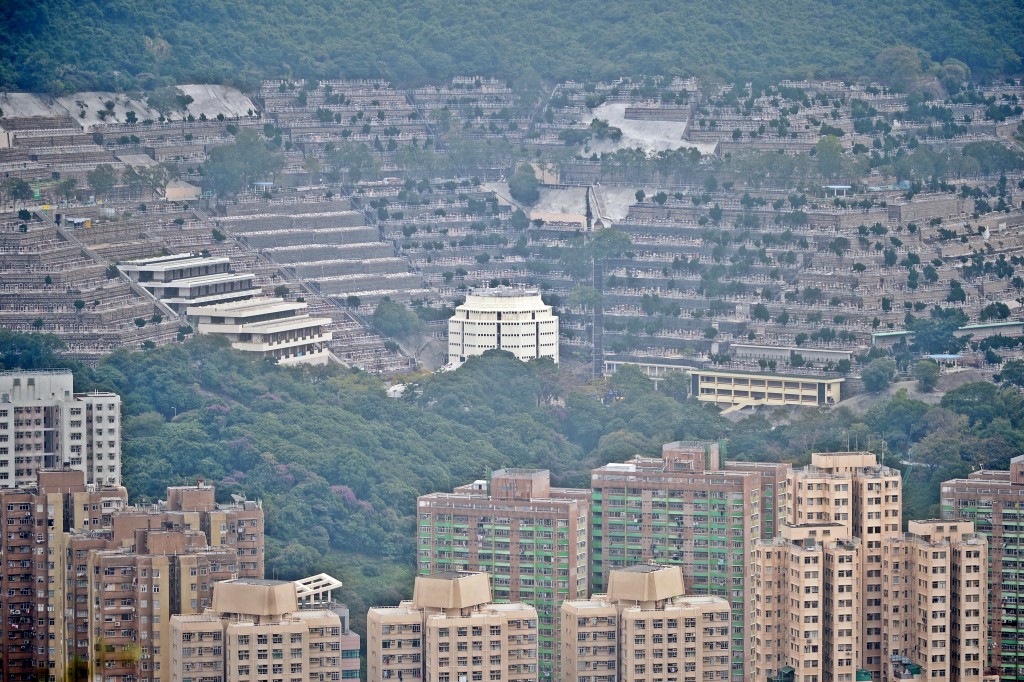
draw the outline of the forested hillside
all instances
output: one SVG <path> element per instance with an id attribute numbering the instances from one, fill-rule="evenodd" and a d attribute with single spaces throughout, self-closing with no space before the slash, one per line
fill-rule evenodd
<path id="1" fill-rule="evenodd" d="M 0 332 L 0 369 L 70 366 L 76 370 L 76 390 L 115 390 L 123 396 L 123 479 L 134 501 L 158 499 L 166 486 L 204 479 L 216 485 L 221 500 L 234 493 L 263 500 L 267 516 L 267 574 L 293 578 L 325 570 L 341 578 L 357 625 L 369 604 L 394 603 L 411 588 L 415 546 L 415 497 L 487 477 L 490 470 L 506 466 L 551 468 L 557 484 L 586 486 L 593 466 L 660 451 L 662 443 L 677 439 L 727 439 L 728 458 L 806 463 L 811 452 L 861 447 L 885 454 L 887 464 L 911 469 L 904 498 L 909 518 L 936 516 L 939 483 L 980 466 L 1007 468 L 1010 457 L 1024 448 L 1024 397 L 1016 385 L 969 383 L 946 394 L 936 407 L 898 394 L 861 415 L 842 409 L 770 413 L 774 422 L 759 414 L 734 424 L 719 416 L 717 408 L 686 398 L 683 376 L 663 381 L 661 393 L 636 368 L 626 367 L 608 381 L 581 386 L 549 362 L 523 364 L 498 351 L 470 360 L 458 371 L 421 377 L 402 399 L 387 398 L 378 378 L 339 368 L 285 368 L 252 359 L 209 337 L 140 352 L 117 352 L 92 370 L 61 361 L 56 337 Z"/>
<path id="2" fill-rule="evenodd" d="M 937 63 L 951 57 L 965 62 L 977 75 L 1019 71 L 1024 43 L 1024 4 L 1010 0 L 914 0 L 827 2 L 816 0 L 740 0 L 736 2 L 605 2 L 601 0 L 483 3 L 460 0 L 300 0 L 239 3 L 228 0 L 10 0 L 0 4 L 0 88 L 55 93 L 86 89 L 126 90 L 182 82 L 227 82 L 245 87 L 274 76 L 354 78 L 381 77 L 405 84 L 476 73 L 508 78 L 520 85 L 535 86 L 542 80 L 593 79 L 642 74 L 716 74 L 724 78 L 747 77 L 869 76 L 873 58 L 884 48 L 905 44 L 925 50 Z"/>

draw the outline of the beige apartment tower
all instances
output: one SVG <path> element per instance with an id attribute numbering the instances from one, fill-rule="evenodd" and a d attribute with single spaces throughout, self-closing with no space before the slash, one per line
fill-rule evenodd
<path id="1" fill-rule="evenodd" d="M 534 682 L 538 679 L 537 612 L 533 607 L 519 603 L 492 603 L 488 575 L 480 572 L 449 571 L 429 576 L 416 577 L 413 600 L 402 602 L 398 607 L 375 607 L 370 609 L 367 618 L 367 682 L 390 680 L 437 682 Z"/>
<path id="2" fill-rule="evenodd" d="M 348 609 L 332 600 L 331 591 L 341 587 L 341 582 L 323 574 L 297 582 L 253 579 L 237 579 L 217 583 L 214 588 L 213 607 L 200 615 L 175 615 L 170 620 L 170 672 L 166 679 L 175 682 L 270 682 L 277 680 L 292 682 L 323 682 L 359 678 L 359 637 L 348 629 Z"/>
<path id="3" fill-rule="evenodd" d="M 708 596 L 684 596 L 682 573 L 678 567 L 640 564 L 610 572 L 608 595 L 597 594 L 586 600 L 567 601 L 562 604 L 562 634 L 560 682 L 697 682 L 707 680 L 728 680 L 731 675 L 730 603 L 725 599 Z"/>
<path id="4" fill-rule="evenodd" d="M 530 469 L 501 469 L 492 474 L 490 481 L 479 481 L 455 489 L 454 493 L 435 493 L 418 498 L 418 562 L 420 576 L 451 570 L 485 571 L 490 576 L 492 595 L 496 600 L 529 604 L 537 610 L 539 625 L 539 662 L 542 675 L 553 672 L 556 666 L 559 643 L 558 613 L 561 603 L 567 599 L 580 599 L 588 596 L 588 547 L 590 490 L 551 488 L 549 471 Z"/>
<path id="5" fill-rule="evenodd" d="M 788 517 L 781 525 L 779 538 L 755 542 L 749 566 L 747 679 L 752 682 L 766 679 L 790 682 L 853 682 L 860 680 L 948 679 L 981 682 L 984 672 L 985 615 L 987 547 L 970 522 L 912 521 L 904 534 L 901 525 L 901 479 L 897 471 L 880 465 L 872 452 L 813 453 L 811 466 L 791 472 L 788 487 Z"/>

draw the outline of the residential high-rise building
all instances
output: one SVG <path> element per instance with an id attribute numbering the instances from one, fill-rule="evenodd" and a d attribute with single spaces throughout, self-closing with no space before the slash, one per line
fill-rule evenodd
<path id="1" fill-rule="evenodd" d="M 585 598 L 588 594 L 588 547 L 590 490 L 551 488 L 549 471 L 528 469 L 503 469 L 494 472 L 490 481 L 479 481 L 455 489 L 454 493 L 437 493 L 421 496 L 418 501 L 419 574 L 426 575 L 451 570 L 485 571 L 490 575 L 492 593 L 495 600 L 528 603 L 537 610 L 539 625 L 539 661 L 542 674 L 553 674 L 559 649 L 558 613 L 563 600 Z"/>
<path id="2" fill-rule="evenodd" d="M 864 544 L 864 560 L 859 564 L 861 587 L 866 598 L 862 606 L 864 612 L 860 635 L 867 654 L 861 666 L 876 676 L 881 672 L 882 631 L 881 624 L 885 608 L 880 598 L 884 585 L 881 567 L 883 540 L 900 534 L 902 527 L 901 475 L 899 471 L 879 464 L 875 454 L 866 452 L 813 453 L 811 465 L 792 472 L 788 489 L 789 523 L 797 526 L 806 524 L 835 523 L 843 527 L 845 534 L 831 533 L 834 538 L 858 538 Z"/>
<path id="3" fill-rule="evenodd" d="M 780 537 L 755 541 L 749 567 L 749 646 L 746 675 L 751 682 L 767 679 L 795 682 L 852 682 L 863 679 L 893 680 L 950 678 L 966 682 L 982 681 L 984 667 L 980 660 L 985 629 L 983 614 L 986 546 L 971 524 L 946 521 L 912 521 L 906 534 L 901 529 L 901 479 L 897 471 L 880 465 L 872 452 L 813 453 L 811 466 L 791 472 L 787 487 L 787 517 L 780 525 Z"/>
<path id="4" fill-rule="evenodd" d="M 535 682 L 538 678 L 537 640 L 537 611 L 530 605 L 519 603 L 492 603 L 488 575 L 479 572 L 448 571 L 429 576 L 416 577 L 413 599 L 394 607 L 375 607 L 370 609 L 367 618 L 367 682 L 393 680 L 436 682 Z"/>
<path id="5" fill-rule="evenodd" d="M 623 464 L 609 464 L 592 471 L 592 513 L 591 576 L 594 591 L 607 590 L 610 571 L 648 561 L 682 568 L 687 594 L 720 596 L 730 602 L 732 609 L 732 635 L 733 677 L 738 680 L 743 677 L 746 560 L 754 540 L 764 537 L 765 528 L 776 529 L 777 519 L 785 517 L 788 464 L 721 463 L 722 453 L 718 443 L 678 442 L 663 445 L 662 458 L 636 457 Z"/>
<path id="6" fill-rule="evenodd" d="M 1011 459 L 1009 471 L 983 470 L 971 473 L 968 478 L 948 480 L 941 485 L 941 507 L 943 520 L 974 520 L 977 532 L 988 540 L 989 547 L 987 616 L 991 637 L 988 647 L 988 665 L 998 673 L 1001 680 L 1024 682 L 1024 647 L 1019 643 L 1024 635 L 1024 454 Z"/>
<path id="7" fill-rule="evenodd" d="M 678 567 L 641 564 L 610 571 L 607 595 L 594 594 L 590 599 L 565 601 L 562 606 L 561 668 L 560 682 L 697 682 L 703 680 L 728 680 L 731 675 L 731 606 L 727 600 L 711 596 L 684 596 L 682 573 Z"/>
<path id="8" fill-rule="evenodd" d="M 0 488 L 36 485 L 36 471 L 43 469 L 70 469 L 85 472 L 87 483 L 99 485 L 119 485 L 121 480 L 120 396 L 108 392 L 78 393 L 73 392 L 73 376 L 71 370 L 0 371 Z"/>
<path id="9" fill-rule="evenodd" d="M 201 614 L 171 616 L 168 646 L 170 650 L 169 674 L 164 677 L 172 682 L 200 681 L 213 682 L 323 682 L 359 678 L 360 662 L 359 656 L 360 638 L 350 630 L 348 608 L 332 600 L 331 592 L 342 584 L 324 573 L 304 580 L 294 582 L 243 578 L 219 582 L 213 586 L 213 606 Z"/>
<path id="10" fill-rule="evenodd" d="M 471 289 L 463 304 L 459 305 L 448 322 L 448 364 L 456 368 L 469 357 L 483 354 L 486 350 L 499 349 L 508 351 L 523 361 L 544 357 L 550 358 L 557 364 L 559 360 L 559 318 L 553 314 L 551 306 L 544 304 L 539 291 L 506 287 Z"/>
<path id="11" fill-rule="evenodd" d="M 853 682 L 861 665 L 862 593 L 860 574 L 862 563 L 862 543 L 850 537 L 842 523 L 819 522 L 796 525 L 782 524 L 780 538 L 754 542 L 749 579 L 749 639 L 751 647 L 746 666 L 748 681 L 758 681 L 779 679 L 791 682 Z"/>
<path id="12" fill-rule="evenodd" d="M 924 679 L 948 678 L 956 682 L 980 681 L 985 675 L 987 639 L 987 541 L 974 533 L 974 523 L 969 521 L 925 520 L 908 522 L 908 533 L 884 542 L 882 568 L 885 584 L 881 598 L 885 608 L 883 619 L 882 679 L 887 681 L 901 680 L 919 668 Z"/>
<path id="13" fill-rule="evenodd" d="M 38 486 L 0 489 L 0 579 L 0 682 L 38 682 L 42 671 L 47 671 L 42 678 L 53 682 L 64 679 L 67 664 L 74 654 L 73 642 L 76 634 L 87 637 L 88 605 L 67 600 L 77 582 L 84 583 L 87 577 L 66 571 L 65 557 L 69 555 L 71 532 L 88 529 L 98 533 L 109 532 L 114 514 L 127 503 L 127 492 L 120 486 L 99 487 L 85 484 L 85 473 L 81 471 L 40 471 L 36 472 Z M 84 630 L 79 634 L 75 628 L 79 622 Z"/>
<path id="14" fill-rule="evenodd" d="M 159 681 L 166 678 L 170 614 L 199 613 L 211 604 L 213 582 L 240 576 L 263 577 L 263 512 L 259 503 L 240 498 L 229 504 L 216 504 L 212 486 L 202 485 L 168 488 L 168 501 L 148 507 L 126 507 L 127 493 L 121 486 L 100 487 L 85 483 L 83 471 L 38 471 L 38 486 L 0 490 L 0 555 L 5 559 L 4 589 L 0 594 L 0 646 L 0 680 L 7 682 L 37 681 L 39 670 L 48 670 L 50 682 L 80 675 L 98 664 L 107 682 Z"/>

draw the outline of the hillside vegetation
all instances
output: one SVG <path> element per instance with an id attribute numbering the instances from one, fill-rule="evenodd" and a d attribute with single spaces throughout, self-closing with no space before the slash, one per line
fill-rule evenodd
<path id="1" fill-rule="evenodd" d="M 822 76 L 850 77 L 871 74 L 871 62 L 882 49 L 902 44 L 924 50 L 933 60 L 960 59 L 978 75 L 1019 70 L 1024 42 L 1024 4 L 1010 0 L 893 0 L 887 3 L 772 0 L 703 3 L 642 1 L 610 4 L 601 0 L 483 3 L 454 0 L 332 1 L 300 0 L 239 3 L 228 0 L 112 0 L 14 0 L 0 4 L 0 88 L 56 93 L 88 89 L 123 90 L 185 82 L 227 82 L 252 89 L 262 77 L 386 78 L 405 84 L 469 74 L 496 75 L 532 89 L 542 80 L 611 78 L 621 75 L 687 74 L 766 78 Z"/>
<path id="2" fill-rule="evenodd" d="M 263 500 L 267 518 L 267 574 L 290 579 L 325 570 L 340 577 L 357 626 L 369 604 L 396 603 L 410 588 L 415 559 L 415 499 L 418 494 L 449 490 L 507 466 L 550 468 L 556 484 L 587 487 L 590 468 L 641 454 L 657 454 L 663 443 L 678 439 L 727 439 L 728 458 L 806 463 L 811 452 L 860 448 L 886 454 L 886 463 L 910 470 L 904 503 L 909 518 L 935 516 L 939 482 L 979 467 L 1008 468 L 1009 458 L 1024 447 L 1024 399 L 1018 386 L 971 382 L 945 394 L 940 405 L 929 405 L 900 393 L 860 414 L 841 408 L 773 413 L 774 423 L 759 414 L 731 424 L 713 407 L 685 397 L 686 380 L 680 374 L 663 381 L 661 393 L 636 368 L 626 367 L 606 382 L 577 387 L 550 361 L 522 363 L 496 350 L 468 361 L 459 371 L 426 376 L 411 385 L 403 399 L 388 399 L 378 378 L 336 367 L 284 368 L 232 351 L 218 339 L 205 338 L 141 352 L 118 351 L 92 370 L 61 361 L 56 337 L 0 331 L 0 369 L 70 366 L 76 370 L 76 390 L 110 389 L 123 395 L 123 480 L 133 500 L 155 500 L 167 487 L 203 479 L 216 485 L 221 500 L 234 493 Z M 1024 385 L 1024 372 L 1013 381 Z"/>

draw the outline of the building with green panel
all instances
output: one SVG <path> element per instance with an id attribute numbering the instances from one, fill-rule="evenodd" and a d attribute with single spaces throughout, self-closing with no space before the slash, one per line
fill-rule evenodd
<path id="1" fill-rule="evenodd" d="M 968 519 L 974 521 L 976 532 L 989 540 L 989 560 L 988 581 L 989 667 L 1005 682 L 1024 682 L 1024 610 L 1024 454 L 1011 459 L 1010 471 L 983 470 L 971 473 L 967 479 L 955 479 L 944 482 L 941 488 L 941 509 L 943 519 Z"/>
<path id="2" fill-rule="evenodd" d="M 594 593 L 606 590 L 611 570 L 650 562 L 682 568 L 687 594 L 720 596 L 730 602 L 732 613 L 732 680 L 742 680 L 744 672 L 746 601 L 745 596 L 746 560 L 753 540 L 774 535 L 778 519 L 784 516 L 786 478 L 790 465 L 766 463 L 722 463 L 723 447 L 717 442 L 677 442 L 664 445 L 661 458 L 637 457 L 623 464 L 609 464 L 592 471 L 591 544 L 591 578 Z"/>
<path id="3" fill-rule="evenodd" d="M 418 498 L 418 573 L 424 575 L 455 570 L 486 571 L 490 576 L 494 602 L 521 602 L 533 606 L 538 612 L 538 648 L 540 680 L 556 678 L 560 631 L 558 619 L 562 602 L 567 599 L 583 599 L 589 596 L 588 570 L 589 490 L 552 488 L 548 470 L 504 469 L 493 473 L 490 481 L 479 481 L 457 488 L 451 493 L 435 493 Z"/>

